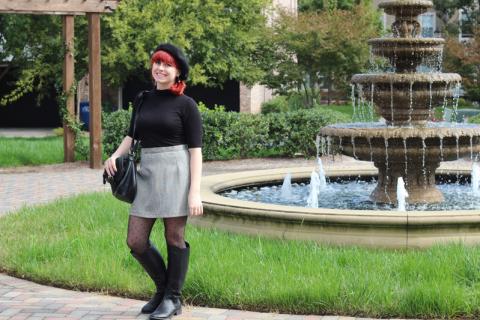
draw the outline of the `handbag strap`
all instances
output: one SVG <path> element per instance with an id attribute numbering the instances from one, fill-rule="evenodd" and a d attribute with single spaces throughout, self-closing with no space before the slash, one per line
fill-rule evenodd
<path id="1" fill-rule="evenodd" d="M 134 101 L 134 110 L 135 110 L 133 122 L 132 136 L 132 140 L 129 152 L 130 155 L 135 155 L 137 151 L 139 146 L 140 140 L 135 141 L 135 130 L 139 112 L 143 104 L 144 96 L 148 91 L 149 90 L 144 90 L 139 93 Z"/>

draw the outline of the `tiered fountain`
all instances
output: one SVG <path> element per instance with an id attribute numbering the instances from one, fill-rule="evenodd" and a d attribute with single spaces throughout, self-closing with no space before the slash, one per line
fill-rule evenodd
<path id="1" fill-rule="evenodd" d="M 365 161 L 373 161 L 379 172 L 377 185 L 371 196 L 371 200 L 380 203 L 396 203 L 397 178 L 403 177 L 409 196 L 408 203 L 431 203 L 443 201 L 443 194 L 435 187 L 435 172 L 441 161 L 453 161 L 465 156 L 472 157 L 480 152 L 480 127 L 472 125 L 431 122 L 436 107 L 444 105 L 454 95 L 462 78 L 457 73 L 439 73 L 444 40 L 440 38 L 420 38 L 421 27 L 416 17 L 433 6 L 432 1 L 420 0 L 396 0 L 384 2 L 379 5 L 388 14 L 394 15 L 396 19 L 392 26 L 393 37 L 373 39 L 369 41 L 373 54 L 388 59 L 394 72 L 384 73 L 354 75 L 351 81 L 357 89 L 359 96 L 365 97 L 372 102 L 378 114 L 385 119 L 384 123 L 357 123 L 327 126 L 321 129 L 320 134 L 327 142 L 337 145 L 340 153 Z M 423 65 L 431 65 L 433 61 L 440 61 L 437 66 L 433 66 L 429 72 L 415 72 Z"/>
<path id="2" fill-rule="evenodd" d="M 205 216 L 191 221 L 202 226 L 212 226 L 235 232 L 266 235 L 279 238 L 314 240 L 322 243 L 397 248 L 424 247 L 449 241 L 480 244 L 479 166 L 473 165 L 478 174 L 472 174 L 473 191 L 457 191 L 467 186 L 459 184 L 442 186 L 442 190 L 448 190 L 447 201 L 435 185 L 435 172 L 441 162 L 454 160 L 464 157 L 477 158 L 480 151 L 480 126 L 432 121 L 434 110 L 440 106 L 455 106 L 455 100 L 461 79 L 459 75 L 440 73 L 443 39 L 420 37 L 420 26 L 416 17 L 433 6 L 430 0 L 398 0 L 385 2 L 380 5 L 387 13 L 397 17 L 392 26 L 393 37 L 369 40 L 374 54 L 389 60 L 391 67 L 387 73 L 359 74 L 352 78 L 359 117 L 371 114 L 372 106 L 385 121 L 374 123 L 354 123 L 329 126 L 321 129 L 319 137 L 325 139 L 325 151 L 338 150 L 342 153 L 370 163 L 357 163 L 355 169 L 345 166 L 334 166 L 325 170 L 330 182 L 320 194 L 308 198 L 307 205 L 321 199 L 320 208 L 303 207 L 303 194 L 296 193 L 289 203 L 270 201 L 282 193 L 277 186 L 267 187 L 282 181 L 286 174 L 300 187 L 313 174 L 311 166 L 305 167 L 237 172 L 202 178 L 202 194 Z M 467 165 L 445 163 L 438 173 L 447 177 L 453 174 L 469 176 L 470 171 Z M 257 202 L 260 195 L 255 192 L 253 197 L 233 197 L 244 187 L 251 187 L 260 191 L 273 192 L 267 201 Z M 366 200 L 361 192 L 369 187 L 366 183 L 377 174 L 372 162 L 378 169 L 378 184 L 370 196 L 374 203 Z M 399 194 L 409 195 L 406 206 L 404 197 L 399 196 L 398 206 L 408 210 L 392 210 L 391 204 L 397 202 L 397 180 L 406 182 L 398 185 Z M 465 200 L 466 207 L 457 206 L 459 197 Z M 359 176 L 366 179 L 348 183 L 343 183 Z M 224 191 L 230 195 L 219 195 Z M 334 189 L 337 183 L 341 189 Z"/>

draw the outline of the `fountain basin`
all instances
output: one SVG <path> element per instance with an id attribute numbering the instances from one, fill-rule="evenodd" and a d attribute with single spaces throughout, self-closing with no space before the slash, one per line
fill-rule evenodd
<path id="1" fill-rule="evenodd" d="M 232 232 L 266 236 L 283 239 L 310 240 L 325 244 L 391 248 L 422 248 L 442 243 L 461 242 L 468 244 L 480 244 L 480 210 L 448 211 L 385 212 L 369 210 L 350 210 L 301 208 L 297 207 L 251 202 L 227 198 L 216 194 L 224 190 L 246 186 L 281 182 L 287 173 L 291 173 L 293 179 L 307 179 L 310 175 L 313 167 L 304 167 L 242 172 L 203 177 L 201 191 L 204 208 L 204 217 L 190 218 L 193 224 L 204 227 L 214 227 Z M 378 171 L 370 165 L 361 170 L 335 169 L 326 169 L 326 174 L 335 176 L 376 175 Z M 441 174 L 469 174 L 470 170 L 460 169 L 452 165 L 444 166 L 437 171 Z"/>
<path id="2" fill-rule="evenodd" d="M 467 156 L 472 159 L 480 153 L 480 127 L 470 124 L 431 123 L 421 126 L 412 126 L 394 127 L 379 123 L 358 123 L 331 125 L 320 129 L 320 136 L 324 137 L 332 145 L 326 147 L 329 151 L 336 145 L 339 152 L 359 160 L 372 161 L 379 170 L 377 186 L 371 195 L 371 200 L 375 202 L 396 204 L 397 179 L 402 177 L 406 184 L 406 188 L 409 194 L 408 203 L 435 203 L 444 201 L 443 195 L 435 184 L 435 173 L 441 161 L 452 161 Z"/>

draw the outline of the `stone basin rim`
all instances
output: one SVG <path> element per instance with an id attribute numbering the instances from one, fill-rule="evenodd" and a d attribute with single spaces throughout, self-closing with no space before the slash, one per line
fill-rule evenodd
<path id="1" fill-rule="evenodd" d="M 462 137 L 476 137 L 480 136 L 480 126 L 474 125 L 470 125 L 454 127 L 374 127 L 366 127 L 350 126 L 346 124 L 329 125 L 320 129 L 320 135 L 343 137 L 356 137 L 377 138 L 390 139 L 401 138 L 405 139 L 410 138 L 436 138 L 440 139 Z"/>
<path id="2" fill-rule="evenodd" d="M 368 44 L 385 44 L 408 45 L 440 45 L 445 43 L 445 39 L 441 38 L 428 37 L 422 38 L 408 38 L 388 37 L 381 38 L 372 38 L 367 41 Z M 412 48 L 413 51 L 416 48 Z"/>
<path id="3" fill-rule="evenodd" d="M 461 82 L 461 75 L 454 73 L 365 73 L 363 74 L 355 74 L 351 79 L 351 83 L 384 84 L 392 85 L 403 83 L 409 84 L 410 83 L 433 83 L 431 84 L 442 83 Z"/>
<path id="4" fill-rule="evenodd" d="M 449 225 L 480 223 L 480 210 L 425 211 L 413 211 L 399 212 L 371 210 L 351 210 L 320 208 L 307 208 L 247 201 L 228 198 L 216 193 L 236 187 L 282 181 L 287 172 L 292 174 L 292 179 L 302 179 L 310 177 L 313 167 L 297 167 L 295 168 L 288 168 L 248 171 L 202 177 L 202 186 L 201 190 L 204 207 L 207 214 L 209 209 L 217 209 L 221 206 L 230 215 L 246 215 L 280 220 L 284 219 L 288 220 L 307 221 L 341 224 L 380 225 Z M 377 170 L 372 167 L 372 169 L 326 169 L 326 175 L 336 177 L 361 175 L 368 176 L 377 175 Z M 437 169 L 437 174 L 458 174 L 469 175 L 471 171 L 464 169 L 447 168 Z"/>
<path id="5" fill-rule="evenodd" d="M 379 8 L 380 8 L 393 13 L 397 11 L 399 10 L 397 9 L 424 9 L 421 11 L 423 11 L 432 7 L 433 7 L 433 2 L 430 0 L 394 0 L 390 1 L 386 1 L 379 4 Z"/>

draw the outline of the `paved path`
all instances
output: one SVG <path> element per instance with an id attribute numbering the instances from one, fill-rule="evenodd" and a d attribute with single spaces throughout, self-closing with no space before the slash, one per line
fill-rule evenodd
<path id="1" fill-rule="evenodd" d="M 0 273 L 0 320 L 29 319 L 33 320 L 48 319 L 148 319 L 145 315 L 138 314 L 138 310 L 144 302 L 136 300 L 114 297 L 92 293 L 85 293 L 44 286 Z M 85 163 L 75 163 L 34 167 L 25 167 L 13 169 L 0 169 L 0 215 L 5 214 L 26 205 L 34 205 L 51 201 L 59 197 L 69 196 L 84 192 L 109 189 L 101 183 L 101 170 L 90 170 Z M 265 319 L 284 320 L 343 320 L 366 319 L 360 318 L 333 316 L 299 316 L 270 313 L 262 313 L 187 306 L 183 314 L 175 319 L 216 320 Z M 204 163 L 204 175 L 227 172 L 297 166 L 315 166 L 314 160 L 292 159 L 253 159 L 249 160 L 219 161 Z M 334 164 L 326 162 L 325 166 L 366 167 L 370 169 L 371 165 L 344 158 Z M 469 162 L 459 162 L 458 167 L 468 167 Z"/>

